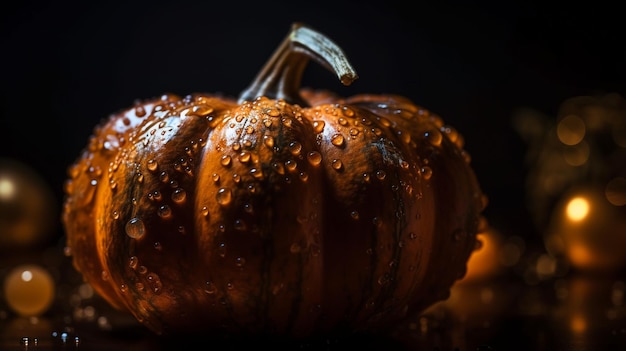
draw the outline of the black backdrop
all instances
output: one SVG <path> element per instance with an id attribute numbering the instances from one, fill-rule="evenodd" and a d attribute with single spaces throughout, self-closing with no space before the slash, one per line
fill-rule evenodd
<path id="1" fill-rule="evenodd" d="M 10 157 L 27 163 L 44 177 L 62 202 L 62 188 L 68 165 L 77 157 L 96 123 L 113 112 L 131 105 L 135 99 L 152 97 L 168 92 L 184 95 L 195 91 L 218 92 L 234 96 L 244 89 L 289 30 L 291 22 L 305 22 L 331 37 L 343 48 L 361 77 L 350 87 L 342 87 L 333 75 L 311 64 L 305 73 L 304 86 L 327 88 L 345 96 L 357 93 L 393 93 L 403 95 L 436 113 L 464 134 L 476 173 L 490 201 L 486 214 L 491 223 L 506 234 L 539 238 L 527 216 L 524 194 L 526 144 L 512 127 L 511 118 L 519 108 L 529 108 L 549 116 L 555 115 L 562 101 L 573 96 L 626 91 L 626 55 L 623 20 L 617 7 L 604 6 L 597 2 L 556 6 L 535 2 L 510 1 L 477 4 L 443 1 L 421 2 L 381 1 L 371 3 L 330 1 L 284 2 L 254 1 L 153 1 L 141 2 L 16 2 L 0 11 L 0 88 L 0 157 Z"/>

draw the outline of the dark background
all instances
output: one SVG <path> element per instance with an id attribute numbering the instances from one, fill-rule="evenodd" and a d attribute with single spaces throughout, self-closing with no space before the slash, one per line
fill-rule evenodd
<path id="1" fill-rule="evenodd" d="M 311 63 L 302 82 L 309 87 L 330 89 L 344 96 L 360 93 L 391 93 L 403 95 L 434 112 L 464 135 L 475 171 L 489 200 L 486 218 L 506 235 L 518 235 L 539 243 L 535 227 L 529 219 L 524 194 L 524 183 L 528 165 L 524 162 L 527 146 L 512 125 L 512 118 L 521 108 L 554 117 L 561 103 L 572 96 L 626 92 L 626 32 L 618 5 L 606 6 L 598 2 L 569 2 L 562 6 L 546 5 L 542 2 L 460 3 L 445 1 L 418 2 L 382 1 L 369 3 L 332 1 L 282 2 L 252 1 L 154 1 L 144 2 L 15 2 L 0 12 L 0 86 L 0 157 L 15 158 L 33 167 L 53 188 L 61 205 L 66 170 L 85 145 L 95 125 L 110 114 L 131 105 L 135 99 L 152 98 L 166 92 L 184 95 L 193 92 L 222 93 L 235 96 L 248 85 L 296 20 L 308 24 L 332 38 L 345 51 L 360 77 L 351 87 L 343 87 L 332 74 Z"/>

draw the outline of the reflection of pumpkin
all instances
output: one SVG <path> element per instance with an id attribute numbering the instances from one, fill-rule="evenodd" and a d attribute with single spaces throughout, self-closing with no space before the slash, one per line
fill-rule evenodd
<path id="1" fill-rule="evenodd" d="M 398 96 L 364 95 L 341 99 L 328 92 L 299 91 L 300 77 L 310 57 L 334 70 L 345 85 L 357 78 L 339 48 L 325 37 L 305 26 L 296 25 L 251 87 L 236 101 L 218 95 L 196 94 L 182 98 L 172 95 L 145 101 L 110 117 L 96 129 L 89 144 L 70 171 L 63 219 L 74 263 L 96 290 L 114 306 L 127 309 L 155 333 L 214 331 L 242 334 L 310 335 L 343 328 L 362 330 L 385 326 L 446 297 L 452 283 L 462 275 L 473 247 L 484 200 L 464 150 L 462 137 L 435 115 Z"/>

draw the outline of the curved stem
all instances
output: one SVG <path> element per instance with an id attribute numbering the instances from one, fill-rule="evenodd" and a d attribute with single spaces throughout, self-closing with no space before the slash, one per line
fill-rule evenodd
<path id="1" fill-rule="evenodd" d="M 239 95 L 239 102 L 250 101 L 260 96 L 264 96 L 275 99 L 283 99 L 289 103 L 298 104 L 304 107 L 309 106 L 299 94 L 303 74 L 309 59 L 312 59 L 332 72 L 334 72 L 344 85 L 349 85 L 359 77 L 347 59 L 341 48 L 324 35 L 300 23 L 295 23 L 289 34 L 280 45 L 252 83 Z"/>

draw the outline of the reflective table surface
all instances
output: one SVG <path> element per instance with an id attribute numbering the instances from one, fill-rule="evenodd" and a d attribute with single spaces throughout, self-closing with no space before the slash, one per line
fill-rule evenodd
<path id="1" fill-rule="evenodd" d="M 63 280 L 71 283 L 57 285 L 57 300 L 50 310 L 37 317 L 19 317 L 4 305 L 0 305 L 0 350 L 114 350 L 119 351 L 164 350 L 189 350 L 228 347 L 266 347 L 289 350 L 334 350 L 357 349 L 396 350 L 482 350 L 561 350 L 566 351 L 599 350 L 616 350 L 626 346 L 626 311 L 625 298 L 626 286 L 623 273 L 601 274 L 569 271 L 563 276 L 540 279 L 528 279 L 512 268 L 503 273 L 468 282 L 462 281 L 453 287 L 449 298 L 412 317 L 384 335 L 355 335 L 314 340 L 287 341 L 283 342 L 255 340 L 215 340 L 206 336 L 188 337 L 162 337 L 154 335 L 126 314 L 113 310 L 70 271 Z"/>

